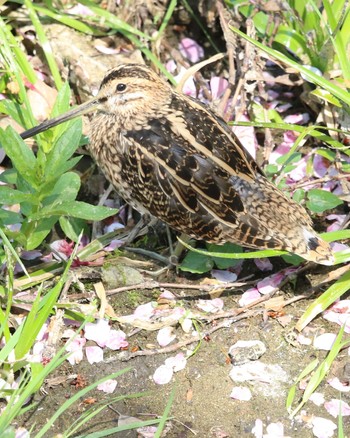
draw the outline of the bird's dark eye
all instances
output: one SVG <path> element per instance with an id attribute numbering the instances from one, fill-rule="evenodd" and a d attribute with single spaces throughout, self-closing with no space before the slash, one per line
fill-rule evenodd
<path id="1" fill-rule="evenodd" d="M 116 90 L 116 91 L 121 92 L 125 90 L 127 86 L 125 86 L 127 85 L 123 83 L 119 83 L 118 85 L 117 83 Z"/>

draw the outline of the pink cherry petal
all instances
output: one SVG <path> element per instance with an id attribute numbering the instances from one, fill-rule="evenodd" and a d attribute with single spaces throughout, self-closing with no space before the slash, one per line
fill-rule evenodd
<path id="1" fill-rule="evenodd" d="M 311 401 L 318 406 L 320 406 L 324 404 L 325 400 L 324 395 L 321 393 L 315 392 L 310 395 L 309 400 Z"/>
<path id="2" fill-rule="evenodd" d="M 330 420 L 320 417 L 313 417 L 312 422 L 313 427 L 312 431 L 315 437 L 318 438 L 330 438 L 334 436 L 334 432 L 337 428 L 336 424 L 335 424 Z"/>
<path id="3" fill-rule="evenodd" d="M 349 416 L 350 414 L 350 405 L 343 400 L 333 399 L 324 404 L 325 409 L 327 410 L 329 414 L 336 418 L 340 415 L 341 415 L 341 417 Z"/>
<path id="4" fill-rule="evenodd" d="M 157 341 L 161 347 L 167 346 L 169 344 L 176 338 L 176 336 L 173 332 L 173 328 L 171 327 L 165 327 L 161 329 L 160 329 L 157 335 Z"/>
<path id="5" fill-rule="evenodd" d="M 344 383 L 339 380 L 340 379 L 336 377 L 328 380 L 329 385 L 338 391 L 343 392 L 350 392 L 350 386 L 348 382 Z"/>
<path id="6" fill-rule="evenodd" d="M 239 386 L 233 388 L 231 393 L 230 396 L 231 398 L 242 401 L 248 401 L 251 399 L 252 395 L 250 389 L 246 387 Z"/>
<path id="7" fill-rule="evenodd" d="M 101 347 L 95 346 L 87 346 L 85 350 L 86 355 L 87 359 L 90 364 L 102 362 L 103 360 L 103 351 Z"/>
<path id="8" fill-rule="evenodd" d="M 166 384 L 170 382 L 173 375 L 173 367 L 164 365 L 162 365 L 156 369 L 153 375 L 153 378 L 154 382 L 161 385 Z"/>
<path id="9" fill-rule="evenodd" d="M 110 394 L 114 392 L 117 386 L 117 381 L 113 379 L 109 379 L 102 383 L 97 386 L 97 389 Z"/>
<path id="10" fill-rule="evenodd" d="M 88 323 L 86 324 L 84 329 L 85 333 L 85 338 L 89 340 L 95 341 L 100 347 L 104 347 L 109 336 L 111 328 L 108 321 L 106 320 L 101 319 L 94 323 Z"/>
<path id="11" fill-rule="evenodd" d="M 118 350 L 122 348 L 124 348 L 128 346 L 128 342 L 126 340 L 126 335 L 123 331 L 119 330 L 111 329 L 108 336 L 105 346 L 113 350 Z"/>
<path id="12" fill-rule="evenodd" d="M 336 339 L 337 335 L 333 333 L 324 333 L 324 334 L 317 336 L 314 340 L 313 344 L 314 348 L 321 350 L 325 350 L 327 351 L 331 349 Z"/>
<path id="13" fill-rule="evenodd" d="M 183 57 L 187 58 L 189 60 L 193 63 L 197 63 L 200 59 L 204 57 L 204 51 L 203 47 L 199 45 L 196 41 L 190 38 L 183 38 L 180 42 L 179 46 L 179 50 Z"/>
<path id="14" fill-rule="evenodd" d="M 259 289 L 253 288 L 252 289 L 248 289 L 247 291 L 243 293 L 239 301 L 239 305 L 242 307 L 244 307 L 255 301 L 261 297 L 261 295 L 258 290 Z"/>

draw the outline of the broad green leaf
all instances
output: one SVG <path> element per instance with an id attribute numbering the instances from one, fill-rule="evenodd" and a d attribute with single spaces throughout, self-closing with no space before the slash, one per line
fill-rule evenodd
<path id="1" fill-rule="evenodd" d="M 308 54 L 308 51 L 305 39 L 302 35 L 293 29 L 284 25 L 278 27 L 278 31 L 274 39 L 273 45 L 283 49 L 287 49 L 296 55 L 300 57 Z"/>
<path id="2" fill-rule="evenodd" d="M 66 236 L 67 237 L 71 240 L 75 242 L 77 242 L 82 231 L 83 230 L 85 231 L 84 235 L 88 233 L 88 227 L 85 221 L 84 220 L 71 217 L 61 216 L 59 220 L 60 225 L 62 229 Z"/>
<path id="3" fill-rule="evenodd" d="M 31 194 L 24 193 L 18 190 L 12 189 L 11 187 L 5 186 L 0 186 L 0 204 L 12 205 L 15 204 L 30 200 L 32 196 Z"/>
<path id="4" fill-rule="evenodd" d="M 240 246 L 232 243 L 227 243 L 223 245 L 208 244 L 207 247 L 208 251 L 213 253 L 217 252 L 226 253 L 242 253 L 244 249 Z M 239 261 L 240 260 L 234 259 L 224 259 L 220 257 L 212 257 L 212 259 L 217 267 L 220 269 L 226 269 L 230 267 L 236 266 Z"/>
<path id="5" fill-rule="evenodd" d="M 82 121 L 79 119 L 71 121 L 67 124 L 63 124 L 64 130 L 62 135 L 57 139 L 47 157 L 47 161 L 45 169 L 45 173 L 47 180 L 54 179 L 65 171 L 61 169 L 66 169 L 66 164 L 77 148 L 81 137 L 82 125 Z"/>
<path id="6" fill-rule="evenodd" d="M 60 90 L 59 89 L 55 103 L 51 112 L 51 117 L 53 118 L 58 116 L 69 110 L 70 106 L 70 90 L 68 82 L 65 82 Z"/>
<path id="7" fill-rule="evenodd" d="M 307 207 L 312 211 L 316 213 L 321 213 L 327 210 L 334 208 L 344 202 L 335 195 L 331 193 L 324 190 L 318 189 L 311 189 L 307 194 L 308 200 L 306 203 Z"/>
<path id="8" fill-rule="evenodd" d="M 32 220 L 36 220 L 47 217 L 50 217 L 51 215 L 60 216 L 64 215 L 77 218 L 94 221 L 99 221 L 104 219 L 118 212 L 118 209 L 109 208 L 101 206 L 93 206 L 87 203 L 78 201 L 69 201 L 67 202 L 62 202 L 54 206 L 47 206 L 41 209 L 41 211 L 32 216 Z"/>
<path id="9" fill-rule="evenodd" d="M 61 204 L 62 202 L 71 201 L 75 200 L 81 185 L 80 177 L 76 173 L 72 172 L 68 172 L 60 176 L 60 177 L 54 186 L 50 191 L 50 195 L 43 200 L 43 206 L 54 209 L 57 204 Z"/>
<path id="10" fill-rule="evenodd" d="M 17 182 L 17 173 L 15 169 L 14 168 L 6 169 L 6 170 L 0 174 L 0 181 L 6 184 L 11 184 L 15 185 Z"/>
<path id="11" fill-rule="evenodd" d="M 24 223 L 22 228 L 22 232 L 27 236 L 27 239 L 25 249 L 28 250 L 36 249 L 53 229 L 54 226 L 58 219 L 58 216 L 52 215 L 49 214 L 47 218 L 41 219 L 40 221 L 31 223 Z"/>
<path id="12" fill-rule="evenodd" d="M 23 219 L 21 214 L 0 208 L 0 226 L 2 226 L 14 224 L 22 222 Z"/>
<path id="13" fill-rule="evenodd" d="M 36 187 L 38 182 L 38 178 L 35 171 L 36 162 L 36 158 L 31 150 L 11 127 L 8 127 L 5 131 L 0 128 L 0 144 L 4 149 L 7 155 L 11 160 L 12 164 L 20 175 L 24 179 L 33 187 Z"/>
<path id="14" fill-rule="evenodd" d="M 305 190 L 301 189 L 297 189 L 294 193 L 293 196 L 293 200 L 298 203 L 300 203 L 303 199 L 304 201 L 305 195 Z"/>
<path id="15" fill-rule="evenodd" d="M 31 119 L 27 111 L 24 109 L 17 103 L 13 101 L 7 100 L 9 99 L 3 99 L 5 100 L 0 100 L 0 113 L 8 115 L 20 125 L 24 127 L 29 126 L 30 126 L 31 122 Z"/>
<path id="16" fill-rule="evenodd" d="M 183 271 L 199 274 L 202 274 L 209 271 L 213 268 L 214 262 L 211 257 L 206 255 L 200 254 L 190 251 L 185 257 L 179 267 Z"/>

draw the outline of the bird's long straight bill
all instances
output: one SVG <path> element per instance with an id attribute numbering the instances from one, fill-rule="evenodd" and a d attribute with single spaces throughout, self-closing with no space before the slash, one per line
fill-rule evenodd
<path id="1" fill-rule="evenodd" d="M 98 99 L 93 99 L 77 107 L 72 109 L 67 112 L 52 119 L 47 120 L 37 126 L 23 132 L 20 135 L 23 140 L 36 135 L 60 124 L 87 113 L 95 110 L 99 102 Z"/>

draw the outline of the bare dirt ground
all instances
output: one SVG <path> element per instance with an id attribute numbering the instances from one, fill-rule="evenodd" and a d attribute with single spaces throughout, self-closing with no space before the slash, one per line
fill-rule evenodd
<path id="1" fill-rule="evenodd" d="M 261 419 L 265 425 L 278 422 L 283 422 L 285 437 L 312 437 L 311 425 L 307 421 L 314 416 L 320 416 L 334 420 L 324 409 L 310 402 L 306 405 L 301 416 L 290 419 L 285 406 L 287 394 L 294 380 L 305 367 L 316 357 L 322 360 L 327 352 L 317 351 L 311 346 L 292 344 L 290 333 L 297 319 L 309 303 L 304 301 L 287 307 L 286 314 L 292 318 L 285 328 L 274 318 L 267 317 L 264 304 L 256 307 L 252 316 L 217 331 L 203 340 L 195 353 L 188 361 L 185 369 L 176 373 L 169 384 L 157 385 L 152 378 L 155 370 L 169 357 L 187 348 L 180 349 L 172 353 L 138 357 L 123 361 L 124 352 L 108 352 L 103 362 L 91 365 L 85 360 L 73 367 L 66 363 L 55 374 L 45 387 L 48 395 L 37 394 L 35 401 L 39 401 L 38 409 L 27 418 L 26 426 L 35 424 L 38 428 L 70 397 L 79 390 L 68 376 L 72 374 L 79 374 L 86 384 L 91 383 L 101 377 L 128 367 L 129 371 L 117 379 L 118 385 L 114 394 L 127 395 L 145 391 L 148 395 L 138 398 L 132 398 L 113 403 L 91 422 L 81 434 L 97 432 L 104 428 L 117 426 L 120 415 L 146 419 L 162 414 L 173 390 L 175 395 L 171 410 L 171 418 L 166 436 L 175 438 L 196 436 L 203 437 L 227 437 L 254 436 L 252 432 L 257 418 Z M 258 381 L 233 382 L 229 376 L 233 367 L 228 358 L 228 349 L 239 340 L 261 340 L 268 349 L 259 360 L 271 367 L 271 375 L 265 379 L 261 375 Z M 81 414 L 89 407 L 88 401 L 90 397 L 97 402 L 112 397 L 98 391 L 94 391 L 75 405 L 58 420 L 49 436 L 54 436 L 65 430 Z M 128 314 L 135 307 L 135 292 L 139 303 L 148 302 L 160 294 L 159 290 L 131 291 L 116 295 L 110 302 L 118 314 Z M 156 351 L 156 332 L 143 330 L 128 338 L 129 344 L 128 351 Z M 233 400 L 229 397 L 233 387 L 242 385 L 251 389 L 252 399 L 248 401 Z M 176 289 L 176 293 L 184 296 L 185 308 L 192 308 L 197 299 L 208 296 L 197 291 L 183 291 Z M 310 325 L 307 332 L 312 337 L 332 328 L 322 318 Z M 236 308 L 241 291 L 231 291 L 224 294 L 225 309 Z M 340 355 L 329 377 L 341 377 L 347 358 L 345 353 Z M 294 292 L 289 286 L 277 294 L 287 299 L 304 290 L 307 285 L 299 281 Z M 338 392 L 323 383 L 319 389 L 327 399 L 338 398 Z M 120 432 L 114 436 L 128 437 L 137 436 L 136 432 Z M 344 425 L 346 437 L 350 432 L 349 424 L 345 417 Z M 187 337 L 177 327 L 178 341 Z M 204 332 L 218 323 L 219 319 L 203 328 Z M 55 385 L 55 377 L 64 377 L 62 383 Z M 198 285 L 198 280 L 191 278 L 191 282 Z"/>

